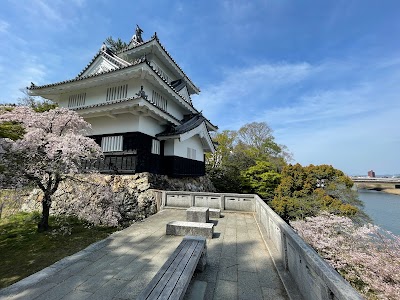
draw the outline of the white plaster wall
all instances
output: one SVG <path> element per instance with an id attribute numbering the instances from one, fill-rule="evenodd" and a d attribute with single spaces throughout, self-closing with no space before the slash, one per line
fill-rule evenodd
<path id="1" fill-rule="evenodd" d="M 164 155 L 167 156 L 176 156 L 180 157 L 187 158 L 187 149 L 188 147 L 196 150 L 196 160 L 199 161 L 204 161 L 204 152 L 200 139 L 198 135 L 193 136 L 193 137 L 182 142 L 179 141 L 179 139 L 169 140 L 166 141 L 164 147 Z"/>
<path id="2" fill-rule="evenodd" d="M 161 90 L 153 85 L 147 83 L 144 85 L 144 89 L 149 98 L 150 102 L 152 97 L 152 92 L 153 90 L 160 94 L 165 98 L 167 99 L 167 112 L 179 120 L 183 119 L 184 114 L 185 114 L 189 113 L 181 107 L 175 102 L 178 100 L 174 99 L 173 100 L 173 96 L 163 90 Z"/>
<path id="3" fill-rule="evenodd" d="M 174 154 L 174 140 L 166 140 L 164 144 L 164 155 L 167 156 L 173 156 Z"/>
<path id="4" fill-rule="evenodd" d="M 183 96 L 187 101 L 190 101 L 191 99 L 186 86 L 184 88 L 179 91 L 179 94 Z"/>
<path id="5" fill-rule="evenodd" d="M 188 111 L 184 110 L 174 101 L 177 101 L 170 98 L 168 102 L 168 112 L 178 119 L 178 120 L 182 120 L 184 115 L 189 113 Z"/>
<path id="6" fill-rule="evenodd" d="M 68 107 L 68 100 L 70 95 L 74 95 L 86 92 L 85 106 L 89 105 L 93 105 L 101 103 L 105 103 L 106 101 L 107 88 L 121 85 L 128 84 L 127 97 L 134 97 L 136 93 L 140 90 L 141 84 L 140 80 L 134 79 L 130 79 L 132 80 L 112 83 L 99 86 L 87 89 L 77 90 L 73 92 L 64 94 L 60 97 L 59 105 L 63 107 Z M 146 92 L 148 95 L 147 91 Z"/>
<path id="7" fill-rule="evenodd" d="M 157 56 L 153 55 L 151 59 L 153 61 L 160 67 L 161 67 L 164 72 L 168 75 L 172 82 L 173 81 L 177 79 L 173 74 L 166 66 Z"/>
<path id="8" fill-rule="evenodd" d="M 67 108 L 68 106 L 68 96 L 66 97 L 63 96 L 65 95 L 62 95 L 60 100 L 58 101 L 57 102 L 60 107 L 64 107 Z M 64 99 L 66 98 L 67 100 Z"/>
<path id="9" fill-rule="evenodd" d="M 86 118 L 84 119 L 92 125 L 92 133 L 93 135 L 118 133 L 131 132 L 139 131 L 139 117 L 132 114 L 121 114 L 116 116 L 116 118 L 104 117 Z"/>
<path id="10" fill-rule="evenodd" d="M 138 126 L 139 131 L 154 137 L 157 134 L 163 131 L 164 131 L 164 127 L 158 124 L 158 122 L 154 119 L 150 117 L 148 117 L 140 116 L 139 121 L 139 128 Z"/>
<path id="11" fill-rule="evenodd" d="M 133 78 L 135 79 L 132 79 L 127 82 L 128 84 L 127 98 L 128 97 L 137 97 L 136 92 L 137 94 L 140 90 L 143 83 L 142 81 L 137 79 L 138 78 Z M 149 92 L 145 91 L 147 95 L 149 94 L 147 93 Z"/>
<path id="12" fill-rule="evenodd" d="M 86 92 L 85 106 L 88 106 L 106 102 L 107 88 L 121 85 L 128 84 L 127 97 L 135 97 L 140 90 L 142 85 L 145 92 L 148 96 L 148 99 L 151 100 L 153 90 L 157 91 L 158 93 L 163 95 L 163 97 L 167 99 L 167 112 L 179 120 L 183 119 L 184 114 L 187 114 L 188 112 L 177 104 L 175 99 L 173 99 L 173 96 L 157 88 L 153 85 L 146 81 L 135 78 L 126 81 L 122 81 L 117 83 L 107 84 L 100 86 L 87 89 L 77 90 L 73 92 L 64 94 L 60 97 L 59 105 L 63 107 L 68 107 L 68 100 L 70 95 L 74 95 Z"/>

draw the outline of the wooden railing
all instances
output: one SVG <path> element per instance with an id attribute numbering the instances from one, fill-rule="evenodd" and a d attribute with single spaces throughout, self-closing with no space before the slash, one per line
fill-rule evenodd
<path id="1" fill-rule="evenodd" d="M 137 162 L 137 154 L 114 154 L 112 155 L 108 155 L 103 158 L 105 159 L 100 159 L 93 161 L 83 161 L 82 166 L 83 171 L 96 169 L 101 173 L 127 174 L 132 174 L 136 172 Z"/>

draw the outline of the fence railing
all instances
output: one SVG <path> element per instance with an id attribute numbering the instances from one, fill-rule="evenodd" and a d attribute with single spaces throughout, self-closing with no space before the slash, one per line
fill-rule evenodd
<path id="1" fill-rule="evenodd" d="M 119 155 L 117 154 L 115 155 L 108 155 L 103 158 L 105 159 L 100 159 L 92 161 L 87 160 L 82 162 L 82 166 L 83 172 L 86 170 L 91 170 L 95 169 L 102 173 L 127 174 L 132 174 L 136 172 L 137 162 L 137 154 L 123 154 Z"/>

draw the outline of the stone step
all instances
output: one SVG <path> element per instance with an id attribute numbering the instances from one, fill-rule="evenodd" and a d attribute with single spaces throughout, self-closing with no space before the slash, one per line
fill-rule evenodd
<path id="1" fill-rule="evenodd" d="M 206 238 L 212 239 L 213 235 L 214 228 L 214 224 L 212 223 L 186 222 L 188 221 L 171 221 L 166 226 L 166 235 L 175 235 L 182 236 L 186 235 L 197 236 L 202 236 Z"/>

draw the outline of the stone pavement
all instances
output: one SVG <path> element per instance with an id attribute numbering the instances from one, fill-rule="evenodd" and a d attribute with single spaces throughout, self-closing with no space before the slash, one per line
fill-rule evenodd
<path id="1" fill-rule="evenodd" d="M 56 263 L 45 269 L 0 291 L 0 299 L 47 299 L 134 299 L 152 278 L 184 237 L 165 235 L 166 223 L 176 220 L 186 220 L 186 210 L 167 209 L 112 235 L 106 239 L 96 243 L 81 251 Z M 194 291 L 199 282 L 205 289 L 205 299 L 209 300 L 216 299 L 289 299 L 262 239 L 254 216 L 250 213 L 224 213 L 223 218 L 211 220 L 216 224 L 213 239 L 207 239 L 207 266 L 205 271 L 194 275 L 188 290 Z"/>

